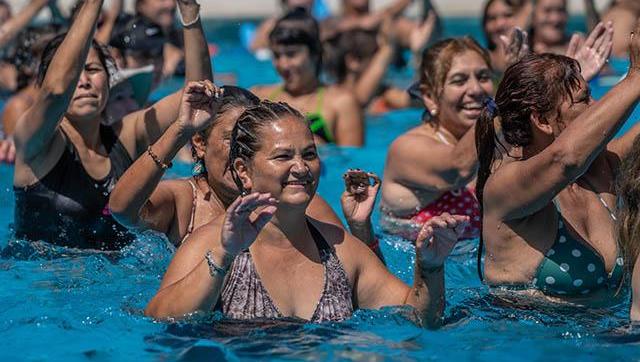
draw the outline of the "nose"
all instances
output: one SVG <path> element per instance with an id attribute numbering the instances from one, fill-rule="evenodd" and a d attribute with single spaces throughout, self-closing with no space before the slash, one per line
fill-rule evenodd
<path id="1" fill-rule="evenodd" d="M 293 161 L 291 167 L 291 173 L 297 176 L 306 176 L 309 172 L 309 168 L 306 162 L 302 158 L 302 157 L 297 156 L 291 161 Z"/>
<path id="2" fill-rule="evenodd" d="M 469 86 L 467 90 L 467 94 L 472 97 L 485 96 L 486 94 L 485 90 L 482 87 L 477 77 L 472 77 L 469 81 Z"/>
<path id="3" fill-rule="evenodd" d="M 78 87 L 81 88 L 86 89 L 90 88 L 91 84 L 90 83 L 90 79 L 85 71 L 84 71 L 82 72 L 81 73 L 78 82 Z"/>

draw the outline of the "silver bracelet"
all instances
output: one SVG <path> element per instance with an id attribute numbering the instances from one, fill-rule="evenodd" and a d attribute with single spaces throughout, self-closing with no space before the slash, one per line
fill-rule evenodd
<path id="1" fill-rule="evenodd" d="M 198 13 L 195 19 L 187 23 L 185 22 L 181 12 L 180 9 L 179 5 L 177 8 L 178 15 L 183 26 L 184 27 L 186 28 L 191 26 L 197 23 L 200 19 L 200 14 L 199 10 Z M 198 6 L 199 8 L 199 3 Z"/>
<path id="2" fill-rule="evenodd" d="M 221 267 L 215 263 L 213 253 L 211 250 L 207 250 L 206 254 L 205 255 L 205 259 L 207 263 L 209 268 L 210 274 L 213 277 L 218 276 L 223 277 L 226 275 L 228 268 L 226 269 L 222 267 Z"/>

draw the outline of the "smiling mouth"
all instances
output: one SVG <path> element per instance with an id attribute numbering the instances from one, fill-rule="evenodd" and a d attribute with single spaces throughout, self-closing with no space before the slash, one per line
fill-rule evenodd
<path id="1" fill-rule="evenodd" d="M 283 186 L 305 187 L 311 184 L 311 181 L 307 180 L 294 180 L 292 181 L 288 181 L 284 183 L 283 182 Z"/>
<path id="2" fill-rule="evenodd" d="M 80 95 L 76 97 L 75 96 L 75 100 L 91 98 L 89 99 L 97 99 L 97 96 L 92 94 L 83 94 L 85 95 Z"/>

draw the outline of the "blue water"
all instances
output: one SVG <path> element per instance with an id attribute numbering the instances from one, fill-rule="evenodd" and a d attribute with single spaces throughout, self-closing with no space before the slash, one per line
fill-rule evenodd
<path id="1" fill-rule="evenodd" d="M 146 232 L 118 255 L 81 252 L 41 245 L 19 245 L 17 253 L 0 259 L 0 361 L 26 360 L 105 361 L 211 361 L 261 359 L 294 360 L 479 360 L 538 360 L 560 358 L 593 361 L 628 360 L 637 359 L 640 330 L 628 325 L 628 302 L 606 310 L 589 310 L 541 306 L 536 310 L 518 308 L 491 296 L 477 278 L 475 262 L 475 243 L 467 242 L 446 262 L 447 306 L 447 326 L 437 331 L 424 330 L 413 324 L 406 310 L 359 311 L 351 320 L 337 324 L 311 325 L 290 321 L 283 321 L 260 325 L 221 320 L 218 315 L 173 325 L 156 323 L 142 315 L 142 309 L 155 292 L 174 251 L 164 238 Z M 407 110 L 367 119 L 367 146 L 358 150 L 327 147 L 321 150 L 325 169 L 318 191 L 338 210 L 342 184 L 341 175 L 348 167 L 359 167 L 382 174 L 386 148 L 395 137 L 418 123 L 420 110 Z M 243 68 L 243 73 L 236 74 L 239 84 L 245 86 L 278 80 L 269 63 L 259 63 L 233 43 L 223 43 L 211 32 L 208 39 L 220 42 L 221 55 L 214 60 L 217 72 L 230 72 Z M 392 237 L 382 237 L 381 246 L 392 272 L 408 283 L 412 280 L 413 249 L 405 243 Z M 0 165 L 0 247 L 7 245 L 13 215 L 12 168 Z M 169 177 L 188 175 L 189 165 L 175 165 Z M 165 93 L 181 83 L 177 80 L 166 85 L 159 94 Z M 604 90 L 596 86 L 593 93 L 600 96 Z M 33 219 L 35 228 L 42 220 Z M 632 119 L 638 119 L 640 112 L 636 111 Z"/>

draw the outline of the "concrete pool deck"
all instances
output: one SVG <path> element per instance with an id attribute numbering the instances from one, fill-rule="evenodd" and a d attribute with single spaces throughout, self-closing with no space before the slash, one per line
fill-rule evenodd
<path id="1" fill-rule="evenodd" d="M 237 0 L 233 1 L 223 0 L 198 0 L 201 5 L 203 18 L 245 18 L 268 17 L 280 12 L 280 0 Z M 480 16 L 482 7 L 486 0 L 431 0 L 443 16 Z M 583 11 L 583 1 L 569 1 L 571 13 L 579 13 Z M 30 1 L 27 0 L 8 0 L 14 12 Z M 334 13 L 338 12 L 341 0 L 324 0 Z M 58 0 L 61 9 L 66 12 L 77 0 Z M 395 0 L 371 0 L 374 9 L 385 6 Z M 420 0 L 416 0 L 408 11 L 411 14 L 416 14 L 419 8 Z M 601 10 L 608 4 L 610 0 L 595 0 L 597 7 Z M 130 12 L 133 8 L 134 0 L 125 0 L 125 8 Z M 46 9 L 41 16 L 49 16 Z M 105 0 L 105 4 L 109 4 L 109 0 Z"/>

